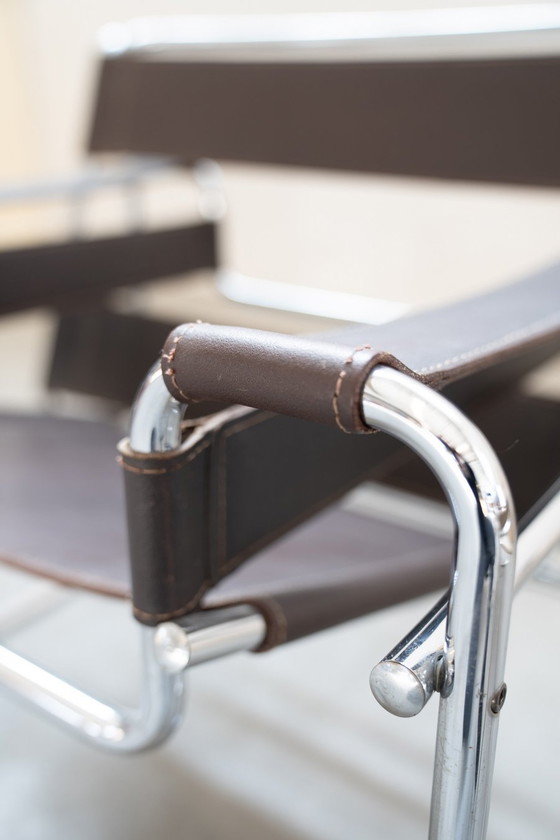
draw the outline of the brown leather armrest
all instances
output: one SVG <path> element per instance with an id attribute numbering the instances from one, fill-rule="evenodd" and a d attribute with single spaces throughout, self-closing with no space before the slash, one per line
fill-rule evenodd
<path id="1" fill-rule="evenodd" d="M 233 407 L 194 428 L 179 452 L 136 456 L 125 441 L 120 450 L 126 481 L 135 615 L 147 624 L 182 615 L 195 608 L 206 592 L 255 553 L 321 509 L 357 483 L 389 465 L 399 444 L 387 435 L 341 435 L 336 422 L 351 430 L 364 430 L 358 411 L 361 385 L 371 367 L 379 361 L 399 365 L 430 384 L 438 386 L 471 372 L 470 381 L 501 400 L 496 384 L 505 367 L 511 382 L 511 362 L 517 355 L 523 360 L 518 369 L 559 347 L 560 289 L 557 270 L 552 269 L 530 280 L 477 299 L 419 315 L 375 329 L 356 326 L 336 334 L 334 342 L 272 335 L 260 332 L 193 324 L 172 333 L 165 346 L 163 368 L 169 388 L 180 399 L 225 399 L 297 416 Z M 369 349 L 358 343 L 365 329 L 371 340 Z M 334 414 L 333 395 L 339 402 L 339 415 Z M 463 381 L 451 387 L 464 391 Z M 322 426 L 307 420 L 326 420 Z M 160 507 L 167 498 L 172 507 Z M 495 377 L 487 379 L 492 365 Z M 464 392 L 458 404 L 466 405 Z"/>
<path id="2" fill-rule="evenodd" d="M 402 370 L 434 387 L 441 387 L 447 383 L 496 364 L 558 334 L 560 330 L 560 277 L 556 267 L 537 276 L 479 297 L 377 327 L 357 326 L 333 334 L 331 340 L 296 337 L 232 327 L 217 327 L 201 323 L 186 324 L 173 331 L 167 340 L 162 355 L 162 369 L 168 388 L 175 398 L 183 402 L 204 399 L 232 402 L 319 422 L 334 424 L 346 432 L 367 432 L 360 410 L 361 393 L 369 372 L 377 364 L 387 364 Z"/>

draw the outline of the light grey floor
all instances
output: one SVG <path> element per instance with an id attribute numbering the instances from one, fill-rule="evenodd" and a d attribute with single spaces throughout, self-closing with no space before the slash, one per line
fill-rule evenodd
<path id="1" fill-rule="evenodd" d="M 107 756 L 82 745 L 8 698 L 0 695 L 0 837 L 15 840 L 120 840 L 153 838 L 200 840 L 358 840 L 426 837 L 436 702 L 414 720 L 395 720 L 375 705 L 366 681 L 370 667 L 425 610 L 432 597 L 398 607 L 263 656 L 240 655 L 192 670 L 188 716 L 177 737 L 156 753 L 130 758 Z M 556 840 L 560 832 L 558 755 L 560 739 L 557 705 L 560 682 L 556 668 L 559 589 L 532 582 L 516 600 L 507 678 L 510 690 L 502 719 L 489 840 Z M 56 589 L 13 570 L 1 570 L 3 636 L 16 648 L 86 687 L 133 702 L 137 659 L 135 630 L 126 606 L 116 601 Z M 50 613 L 23 629 L 9 631 L 11 602 L 22 617 L 22 599 L 53 604 Z"/>

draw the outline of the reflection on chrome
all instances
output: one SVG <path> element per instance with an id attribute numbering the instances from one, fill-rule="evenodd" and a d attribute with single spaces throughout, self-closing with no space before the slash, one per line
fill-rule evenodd
<path id="1" fill-rule="evenodd" d="M 373 694 L 383 707 L 397 716 L 411 716 L 419 713 L 438 687 L 438 664 L 442 661 L 447 615 L 448 596 L 446 594 L 402 641 L 391 650 L 372 670 L 370 681 Z M 560 541 L 560 493 L 557 493 L 531 522 L 519 536 L 514 584 L 516 593 L 542 562 L 546 560 Z M 399 687 L 411 684 L 415 679 L 421 687 L 416 694 L 416 703 L 411 706 L 409 698 L 402 693 Z M 402 671 L 407 671 L 412 673 L 405 677 Z"/>
<path id="2" fill-rule="evenodd" d="M 452 578 L 442 656 L 435 674 L 431 671 L 441 693 L 433 787 L 430 832 L 431 840 L 481 840 L 485 836 L 499 715 L 492 714 L 490 700 L 503 685 L 510 611 L 513 592 L 516 537 L 515 514 L 507 481 L 497 457 L 480 431 L 447 400 L 419 382 L 391 368 L 380 366 L 373 371 L 365 387 L 362 402 L 363 414 L 368 425 L 391 433 L 420 455 L 438 478 L 447 496 L 457 527 L 457 556 Z M 403 711 L 412 713 L 423 701 L 421 690 L 412 690 L 409 679 Z M 421 667 L 431 655 L 421 631 L 417 629 L 414 644 Z M 441 604 L 431 619 L 433 628 L 440 626 Z"/>

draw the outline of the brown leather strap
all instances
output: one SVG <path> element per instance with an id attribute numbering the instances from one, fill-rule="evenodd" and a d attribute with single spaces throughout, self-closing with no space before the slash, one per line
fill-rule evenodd
<path id="1" fill-rule="evenodd" d="M 134 612 L 139 621 L 150 624 L 182 615 L 202 604 L 251 601 L 267 612 L 271 600 L 277 604 L 278 620 L 269 617 L 274 632 L 280 633 L 284 621 L 284 638 L 293 638 L 331 622 L 346 620 L 367 610 L 393 597 L 398 601 L 397 580 L 391 576 L 392 595 L 388 595 L 372 570 L 366 591 L 344 567 L 358 563 L 367 578 L 366 565 L 394 555 L 395 546 L 383 544 L 383 535 L 373 523 L 364 533 L 360 556 L 355 560 L 353 540 L 346 550 L 333 531 L 314 529 L 311 543 L 283 536 L 363 478 L 370 477 L 425 493 L 432 477 L 409 451 L 387 435 L 348 436 L 329 426 L 238 408 L 193 426 L 181 451 L 175 455 L 134 456 L 124 441 L 120 447 L 126 482 Z M 490 437 L 512 483 L 518 512 L 524 515 L 560 473 L 557 451 L 558 403 L 529 400 L 493 389 L 489 400 L 467 411 Z M 332 570 L 331 582 L 321 578 L 323 539 L 333 542 L 329 557 L 338 554 L 338 571 Z M 420 592 L 428 558 L 415 557 L 425 568 L 411 572 Z M 217 590 L 214 585 L 226 578 Z M 335 582 L 341 594 L 336 597 Z"/>
<path id="2" fill-rule="evenodd" d="M 350 356 L 344 345 L 313 341 L 255 333 L 256 345 L 251 345 L 252 331 L 216 331 L 219 340 L 214 343 L 214 332 L 205 325 L 196 325 L 167 342 L 163 368 L 175 394 L 185 399 L 187 386 L 196 397 L 254 398 L 254 404 L 273 406 L 300 418 L 234 407 L 192 429 L 180 453 L 138 457 L 124 443 L 121 452 L 127 487 L 135 611 L 140 620 L 151 623 L 185 613 L 200 601 L 206 591 L 241 562 L 369 475 L 386 470 L 399 446 L 392 438 L 382 435 L 341 435 L 331 404 L 342 365 Z M 558 349 L 559 312 L 551 313 L 552 304 L 560 301 L 556 274 L 547 272 L 534 281 L 433 313 L 426 313 L 378 329 L 386 336 L 393 332 L 409 355 L 433 360 L 434 370 L 420 376 L 437 385 L 468 372 L 473 380 L 483 376 L 484 391 L 496 392 L 502 367 L 509 369 L 512 357 L 542 359 L 541 351 Z M 391 356 L 362 350 L 370 355 L 357 368 L 347 391 L 339 391 L 345 402 L 339 416 L 352 419 L 358 405 L 359 384 L 376 359 L 391 360 Z M 457 332 L 467 337 L 456 360 L 435 354 L 458 342 Z M 307 421 L 320 418 L 331 421 L 321 426 Z M 486 379 L 491 365 L 496 373 L 493 381 Z M 354 327 L 341 334 L 355 336 Z M 419 343 L 423 322 L 426 334 Z M 224 352 L 232 340 L 231 354 Z"/>
<path id="3" fill-rule="evenodd" d="M 132 452 L 125 440 L 119 449 L 125 478 L 135 616 L 150 624 L 183 614 L 194 608 L 208 589 L 248 557 L 318 511 L 370 474 L 372 468 L 394 450 L 396 443 L 387 436 L 343 436 L 338 430 L 295 419 L 236 407 L 193 426 L 180 452 L 169 454 L 139 455 Z"/>
<path id="4" fill-rule="evenodd" d="M 560 95 L 560 57 L 541 57 L 424 61 L 304 61 L 262 62 L 228 61 L 227 56 L 201 61 L 172 52 L 166 56 L 149 51 L 105 60 L 101 72 L 90 144 L 92 151 L 131 151 L 173 155 L 189 163 L 201 157 L 231 160 L 456 179 L 560 186 L 560 122 L 556 113 Z"/>
<path id="5" fill-rule="evenodd" d="M 237 327 L 217 327 L 197 322 L 184 325 L 171 333 L 162 355 L 162 370 L 171 393 L 180 401 L 187 402 L 204 398 L 219 399 L 220 392 L 229 401 L 325 423 L 334 422 L 344 432 L 368 431 L 361 421 L 358 406 L 362 388 L 367 373 L 379 360 L 379 355 L 367 341 L 352 349 L 341 343 L 331 343 Z"/>
<path id="6" fill-rule="evenodd" d="M 162 369 L 170 392 L 180 401 L 206 399 L 228 401 L 324 423 L 334 424 L 345 432 L 370 432 L 362 420 L 360 406 L 362 389 L 370 371 L 376 364 L 387 364 L 410 374 L 436 388 L 475 371 L 490 367 L 508 356 L 519 354 L 529 347 L 560 334 L 560 274 L 557 266 L 537 276 L 479 297 L 377 327 L 357 326 L 333 334 L 331 343 L 240 328 L 216 327 L 200 323 L 185 324 L 172 333 L 166 342 L 162 356 Z"/>
<path id="7" fill-rule="evenodd" d="M 113 237 L 62 243 L 0 252 L 0 314 L 38 306 L 48 306 L 64 308 L 98 299 L 101 292 L 114 288 L 190 272 L 201 268 L 214 267 L 216 263 L 215 229 L 212 224 L 202 223 L 149 232 L 128 234 Z"/>
<path id="8" fill-rule="evenodd" d="M 108 424 L 52 418 L 15 416 L 0 418 L 0 559 L 70 585 L 127 597 L 130 590 L 124 523 L 124 504 L 114 453 L 116 431 Z M 200 606 L 219 606 L 229 603 L 253 603 L 268 617 L 268 646 L 293 639 L 446 584 L 452 550 L 451 543 L 383 520 L 383 516 L 361 516 L 334 506 L 263 550 L 262 533 L 258 552 L 206 593 Z M 267 422 L 256 422 L 240 434 L 227 453 L 231 456 L 223 483 L 213 481 L 217 473 L 206 473 L 202 496 L 215 500 L 209 506 L 221 511 L 219 520 L 198 519 L 200 487 L 182 512 L 193 544 L 216 542 L 237 553 L 244 539 L 257 538 L 253 528 L 262 524 L 277 533 L 279 517 L 292 515 L 291 501 L 300 502 L 311 471 L 331 481 L 338 462 L 325 469 L 330 450 L 313 460 L 306 460 L 300 473 L 295 457 L 305 455 L 307 440 L 298 451 L 297 439 L 277 441 L 277 420 L 306 425 L 345 445 L 350 441 L 362 443 L 364 454 L 384 436 L 367 438 L 341 435 L 329 428 L 273 417 Z M 517 511 L 531 510 L 558 473 L 557 434 L 560 422 L 560 403 L 499 393 L 497 398 L 466 410 L 490 437 L 512 483 Z M 426 493 L 425 474 L 416 469 L 406 448 L 400 448 L 391 459 L 380 458 L 382 472 L 375 477 Z M 157 565 L 143 569 L 148 581 L 155 575 L 154 588 L 160 593 L 165 572 L 178 576 L 177 586 L 185 592 L 184 578 L 194 573 L 189 556 L 180 556 L 173 568 Z M 268 453 L 259 478 L 259 456 Z M 246 412 L 245 419 L 258 417 L 258 412 Z M 214 536 L 218 527 L 223 532 L 218 541 Z M 145 506 L 140 512 L 142 518 L 149 512 Z M 282 469 L 288 454 L 291 464 Z"/>
<path id="9" fill-rule="evenodd" d="M 166 334 L 167 323 L 132 314 L 126 314 L 100 309 L 64 314 L 59 319 L 54 345 L 48 382 L 49 389 L 64 389 L 130 405 Z"/>
<path id="10" fill-rule="evenodd" d="M 452 539 L 424 532 L 416 527 L 384 520 L 383 513 L 364 516 L 335 506 L 319 515 L 249 560 L 207 593 L 202 602 L 204 608 L 221 607 L 228 604 L 252 604 L 266 617 L 267 636 L 258 651 L 263 651 L 347 621 L 448 585 L 453 553 Z"/>
<path id="11" fill-rule="evenodd" d="M 126 549 L 124 505 L 120 476 L 114 459 L 116 432 L 110 425 L 57 418 L 0 416 L 0 535 L 0 560 L 62 583 L 112 595 L 130 597 L 129 569 Z M 331 625 L 444 584 L 448 574 L 451 547 L 449 541 L 336 508 L 317 517 L 295 533 L 267 548 L 205 595 L 202 606 L 251 602 L 267 616 L 268 631 L 266 644 L 270 646 Z M 193 497 L 186 513 L 187 527 L 205 534 L 209 523 L 196 520 L 197 496 Z M 181 575 L 190 574 L 189 558 L 181 557 Z M 154 588 L 167 585 L 156 578 Z"/>

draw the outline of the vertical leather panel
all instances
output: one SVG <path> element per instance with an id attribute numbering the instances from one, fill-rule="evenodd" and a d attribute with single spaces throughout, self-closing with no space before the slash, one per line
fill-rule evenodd
<path id="1" fill-rule="evenodd" d="M 119 445 L 120 457 L 125 474 L 134 613 L 143 623 L 153 623 L 186 614 L 197 606 L 205 592 L 247 558 L 330 503 L 368 475 L 377 462 L 394 449 L 396 442 L 387 436 L 343 436 L 337 430 L 299 420 L 236 407 L 203 421 L 177 454 L 134 455 L 125 440 Z"/>
<path id="2" fill-rule="evenodd" d="M 215 442 L 221 464 L 220 484 L 215 488 L 222 494 L 220 531 L 223 535 L 219 551 L 220 563 L 232 568 L 334 500 L 363 479 L 399 445 L 387 435 L 355 436 L 342 435 L 338 429 L 280 415 L 269 415 L 262 412 L 252 412 L 243 419 L 224 428 Z"/>
<path id="3" fill-rule="evenodd" d="M 159 455 L 155 457 L 133 455 L 124 441 L 119 448 L 122 465 L 124 469 L 130 556 L 131 561 L 134 613 L 139 620 L 148 623 L 155 623 L 173 618 L 194 608 L 213 581 L 209 569 L 208 535 L 209 531 L 208 458 L 210 439 L 192 448 L 184 447 L 179 453 L 171 456 Z"/>

